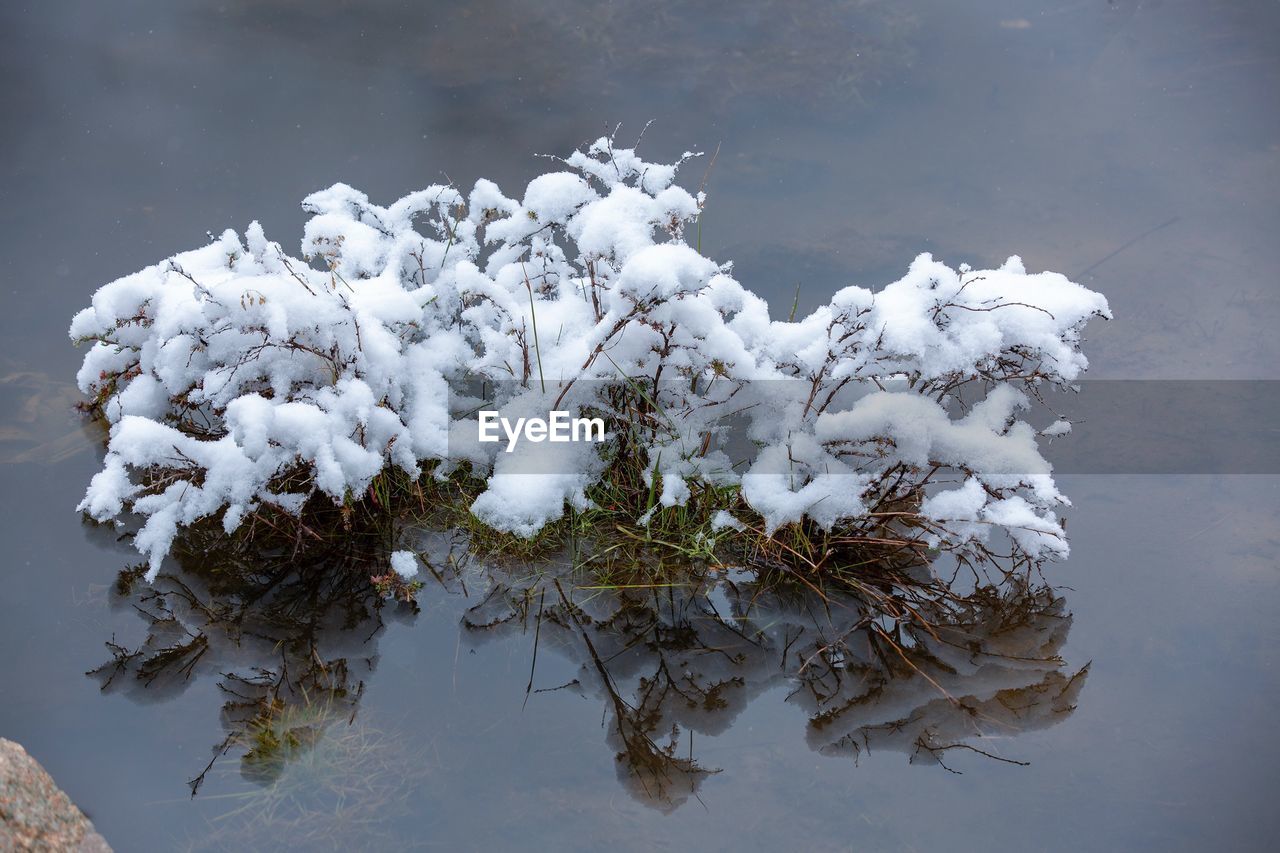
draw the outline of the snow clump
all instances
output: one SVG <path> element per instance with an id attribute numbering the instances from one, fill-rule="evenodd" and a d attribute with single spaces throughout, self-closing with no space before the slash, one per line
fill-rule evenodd
<path id="1" fill-rule="evenodd" d="M 1037 447 L 1037 433 L 1017 415 L 1032 395 L 1074 382 L 1088 365 L 1079 343 L 1087 319 L 1110 316 L 1105 298 L 1053 272 L 1029 274 L 1016 256 L 995 270 L 957 270 L 922 253 L 901 279 L 877 291 L 847 286 L 808 316 L 789 323 L 771 318 L 766 302 L 684 239 L 706 200 L 675 184 L 680 164 L 655 164 L 604 137 L 531 182 L 518 198 L 483 179 L 467 194 L 436 184 L 383 207 L 343 183 L 309 196 L 300 258 L 289 255 L 255 223 L 101 287 L 70 325 L 71 338 L 89 345 L 77 382 L 111 426 L 105 460 L 79 507 L 98 521 L 139 519 L 135 543 L 155 575 L 180 529 L 212 515 L 230 532 L 263 507 L 299 513 L 307 500 L 357 501 L 384 470 L 447 478 L 462 468 L 486 482 L 470 511 L 495 529 L 531 537 L 571 507 L 588 508 L 623 439 L 574 446 L 558 470 L 530 473 L 521 457 L 540 448 L 522 443 L 513 454 L 478 441 L 475 408 L 459 405 L 477 382 L 489 383 L 493 407 L 520 414 L 565 410 L 619 415 L 618 398 L 647 387 L 662 421 L 625 451 L 643 461 L 661 507 L 681 505 L 700 487 L 728 487 L 737 497 L 715 526 L 751 525 L 767 534 L 803 519 L 829 529 L 883 512 L 904 489 L 930 486 L 930 496 L 912 507 L 925 545 L 966 552 L 1001 530 L 1030 558 L 1051 558 L 1067 551 L 1055 508 L 1065 504 Z M 725 449 L 733 417 L 757 450 L 747 465 L 735 467 Z M 409 576 L 417 567 L 397 555 L 395 570 Z"/>

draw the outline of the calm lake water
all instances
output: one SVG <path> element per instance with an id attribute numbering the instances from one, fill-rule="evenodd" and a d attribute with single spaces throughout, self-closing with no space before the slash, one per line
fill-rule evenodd
<path id="1" fill-rule="evenodd" d="M 1280 831 L 1280 745 L 1271 730 L 1280 693 L 1280 470 L 1210 475 L 1174 459 L 1158 474 L 1064 473 L 1073 555 L 1048 571 L 1073 619 L 1055 639 L 1069 675 L 1090 664 L 1074 710 L 989 732 L 977 745 L 1023 766 L 957 750 L 939 767 L 896 747 L 830 754 L 818 749 L 793 683 L 761 662 L 727 706 L 682 722 L 676 755 L 720 771 L 656 801 L 620 769 L 611 701 L 586 683 L 594 665 L 572 633 L 544 636 L 527 698 L 535 636 L 517 626 L 471 628 L 492 579 L 427 586 L 417 615 L 391 609 L 334 637 L 363 688 L 354 722 L 337 721 L 272 783 L 227 755 L 192 800 L 187 786 L 223 739 L 221 675 L 264 664 L 260 650 L 224 644 L 211 650 L 188 683 L 103 691 L 88 671 L 111 659 L 105 642 L 140 643 L 147 625 L 109 586 L 134 553 L 72 511 L 100 458 L 94 435 L 71 412 L 78 357 L 64 330 L 97 286 L 257 218 L 286 247 L 301 237 L 303 195 L 342 179 L 383 202 L 447 176 L 464 187 L 485 176 L 514 192 L 546 165 L 532 154 L 565 154 L 620 121 L 629 140 L 652 118 L 644 143 L 652 156 L 718 148 L 702 246 L 785 313 L 798 285 L 801 312 L 849 282 L 877 286 L 895 279 L 919 251 L 979 267 L 1020 253 L 1029 268 L 1065 271 L 1108 295 L 1117 320 L 1088 328 L 1091 378 L 1280 380 L 1280 110 L 1279 7 L 1273 2 L 1090 0 L 806 4 L 640 2 L 452 5 L 229 0 L 223 3 L 5 4 L 0 8 L 0 242 L 5 257 L 0 335 L 0 529 L 7 578 L 0 588 L 0 735 L 25 744 L 120 851 L 311 847 L 836 849 L 1266 849 Z M 867 725 L 928 709 L 928 694 L 868 712 Z M 665 661 L 641 648 L 627 666 L 632 678 Z M 1275 422 L 1257 425 L 1254 440 L 1275 446 Z M 694 162 L 684 182 L 696 186 L 706 167 Z"/>

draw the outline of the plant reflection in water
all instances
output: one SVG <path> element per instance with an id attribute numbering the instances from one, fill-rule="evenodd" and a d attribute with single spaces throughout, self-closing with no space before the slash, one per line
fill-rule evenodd
<path id="1" fill-rule="evenodd" d="M 619 779 L 637 801 L 665 811 L 680 807 L 713 772 L 696 759 L 693 738 L 723 734 L 752 699 L 779 687 L 808 717 L 807 746 L 824 754 L 858 756 L 893 749 L 956 773 L 950 754 L 962 751 L 1020 765 L 1001 745 L 1010 735 L 1051 725 L 1072 713 L 1089 668 L 1069 669 L 1059 654 L 1072 623 L 1063 598 L 1037 578 L 1020 575 L 947 583 L 921 568 L 868 580 L 860 592 L 820 587 L 774 567 L 671 566 L 634 563 L 587 569 L 568 555 L 531 564 L 477 557 L 458 532 L 404 531 L 432 577 L 419 596 L 460 596 L 472 600 L 460 629 L 473 639 L 526 634 L 534 650 L 527 694 L 568 690 L 602 701 Z M 429 771 L 429 761 L 401 736 L 381 732 L 358 719 L 359 702 L 376 661 L 377 636 L 386 619 L 412 619 L 417 607 L 408 588 L 386 589 L 391 532 L 386 522 L 354 523 L 348 516 L 345 535 L 335 537 L 257 530 L 251 540 L 202 525 L 179 539 L 179 572 L 166 573 L 151 587 L 140 582 L 141 568 L 122 571 L 115 593 L 133 604 L 148 623 L 147 639 L 135 649 L 110 640 L 111 659 L 93 672 L 105 686 L 153 699 L 180 688 L 200 671 L 221 674 L 225 736 L 191 784 L 193 796 L 223 755 L 239 754 L 241 775 L 261 786 L 261 796 L 241 795 L 229 816 L 246 823 L 284 819 L 287 812 L 328 793 L 347 822 L 384 818 Z M 579 666 L 570 684 L 535 688 L 538 649 L 553 650 Z"/>
<path id="2" fill-rule="evenodd" d="M 465 620 L 471 631 L 522 631 L 581 665 L 576 680 L 565 686 L 602 699 L 610 716 L 607 741 L 617 752 L 619 779 L 640 802 L 668 811 L 692 797 L 710 772 L 694 758 L 692 733 L 712 737 L 727 730 L 750 701 L 777 686 L 789 688 L 785 698 L 808 714 L 807 744 L 822 753 L 859 755 L 875 750 L 895 750 L 958 773 L 946 760 L 951 751 L 966 751 L 1018 765 L 1024 762 L 1001 755 L 997 740 L 1054 723 L 1072 713 L 1089 668 L 1070 671 L 1059 654 L 1072 623 L 1063 599 L 1047 586 L 1014 576 L 960 594 L 941 584 L 895 589 L 898 613 L 891 615 L 856 596 L 794 583 L 766 572 L 737 570 L 689 575 L 676 582 L 597 584 L 581 577 L 544 572 L 532 577 L 500 579 Z"/>

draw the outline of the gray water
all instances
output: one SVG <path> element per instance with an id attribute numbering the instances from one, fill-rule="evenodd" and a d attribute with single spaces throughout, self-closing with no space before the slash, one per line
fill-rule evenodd
<path id="1" fill-rule="evenodd" d="M 70 413 L 78 354 L 64 338 L 69 319 L 99 285 L 257 218 L 286 247 L 301 235 L 303 195 L 341 179 L 383 202 L 447 176 L 464 187 L 483 175 L 515 189 L 545 166 L 533 153 L 566 153 L 621 121 L 625 140 L 653 120 L 643 142 L 652 156 L 718 148 L 701 246 L 785 313 L 798 286 L 801 312 L 848 283 L 878 286 L 894 279 L 920 250 L 979 267 L 1020 253 L 1030 269 L 1058 269 L 1107 294 L 1117 319 L 1088 328 L 1092 378 L 1279 380 L 1280 62 L 1273 51 L 1280 15 L 1275 2 L 915 2 L 883 5 L 588 3 L 447 5 L 231 2 L 3 5 L 0 9 L 0 212 L 5 308 L 0 314 L 5 583 L 0 586 L 0 735 L 25 744 L 119 850 L 283 848 L 302 826 L 323 829 L 313 846 L 857 849 L 1263 849 L 1276 833 L 1280 751 L 1270 730 L 1280 692 L 1277 473 L 1228 476 L 1170 464 L 1161 475 L 1065 474 L 1072 558 L 1048 569 L 1073 617 L 1062 653 L 1071 672 L 1091 663 L 1076 709 L 1052 724 L 985 740 L 985 747 L 1026 767 L 966 754 L 947 761 L 960 775 L 893 750 L 832 757 L 809 748 L 805 716 L 780 684 L 761 691 L 691 742 L 699 764 L 720 770 L 675 808 L 656 808 L 619 774 L 606 703 L 589 691 L 526 692 L 535 638 L 519 630 L 477 633 L 461 624 L 478 591 L 429 585 L 417 615 L 393 610 L 349 633 L 347 653 L 364 686 L 355 723 L 325 737 L 358 737 L 369 749 L 285 769 L 290 794 L 264 804 L 263 785 L 231 755 L 217 764 L 193 800 L 187 786 L 222 739 L 220 674 L 256 660 L 222 648 L 185 684 L 105 691 L 86 673 L 110 658 L 104 642 L 139 643 L 146 623 L 108 589 L 133 552 L 72 511 L 99 458 L 94 434 Z M 574 648 L 546 647 L 538 657 L 535 690 L 574 680 L 585 662 Z"/>

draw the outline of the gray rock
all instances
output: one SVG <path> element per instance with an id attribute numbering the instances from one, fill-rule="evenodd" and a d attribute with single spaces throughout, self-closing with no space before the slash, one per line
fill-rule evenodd
<path id="1" fill-rule="evenodd" d="M 110 847 L 85 816 L 57 786 L 47 772 L 18 744 L 0 737 L 0 851 L 75 851 L 79 853 L 111 853 Z"/>

